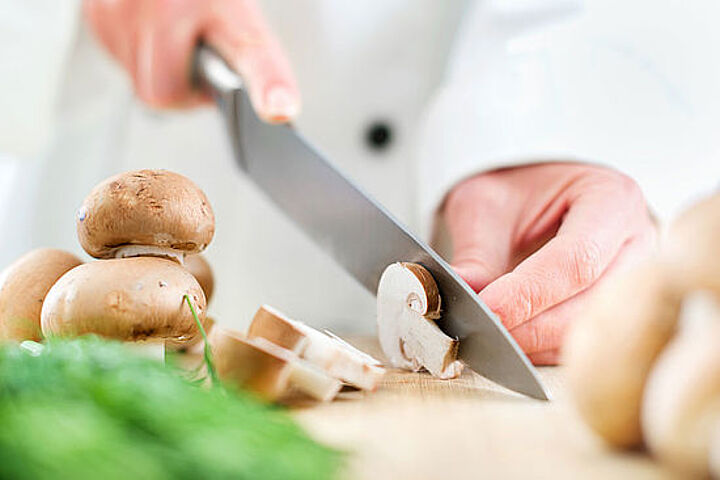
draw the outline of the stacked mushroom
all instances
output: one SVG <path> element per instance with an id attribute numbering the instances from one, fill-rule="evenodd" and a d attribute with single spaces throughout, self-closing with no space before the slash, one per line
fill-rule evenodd
<path id="1" fill-rule="evenodd" d="M 713 464 L 711 452 L 720 453 L 720 305 L 720 254 L 720 194 L 693 206 L 673 224 L 667 241 L 655 259 L 625 275 L 599 293 L 586 317 L 578 320 L 567 338 L 565 356 L 569 384 L 577 409 L 588 425 L 610 444 L 621 448 L 637 448 L 644 445 L 662 461 L 686 475 L 707 476 Z"/>
<path id="2" fill-rule="evenodd" d="M 268 401 L 287 401 L 296 399 L 298 394 L 322 401 L 328 401 L 336 396 L 343 384 L 367 391 L 375 391 L 385 371 L 379 362 L 328 332 L 320 332 L 300 322 L 291 319 L 265 304 L 259 308 L 254 317 L 247 334 L 216 326 L 209 337 L 217 373 L 220 379 L 249 389 Z"/>

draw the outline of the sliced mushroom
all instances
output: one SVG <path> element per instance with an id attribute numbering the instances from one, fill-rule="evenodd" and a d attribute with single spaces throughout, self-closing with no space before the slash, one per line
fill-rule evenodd
<path id="1" fill-rule="evenodd" d="M 52 286 L 63 274 L 82 263 L 80 259 L 70 253 L 55 249 L 43 248 L 30 251 L 19 258 L 0 273 L 0 341 L 8 340 L 19 341 L 28 340 L 39 341 L 41 337 L 41 308 L 46 295 Z"/>
<path id="2" fill-rule="evenodd" d="M 127 172 L 108 178 L 93 189 L 78 210 L 76 222 L 78 237 L 83 248 L 92 256 L 98 258 L 145 256 L 156 256 L 172 258 L 182 263 L 185 254 L 196 254 L 204 250 L 214 235 L 214 215 L 209 202 L 202 190 L 186 177 L 166 170 L 142 170 Z"/>
<path id="3" fill-rule="evenodd" d="M 610 444 L 621 447 L 635 447 L 642 443 L 640 420 L 641 401 L 648 374 L 657 357 L 674 334 L 681 303 L 681 296 L 670 284 L 666 271 L 660 266 L 647 264 L 628 273 L 603 287 L 596 295 L 584 318 L 578 318 L 565 343 L 564 361 L 569 388 L 578 411 L 589 426 Z"/>
<path id="4" fill-rule="evenodd" d="M 205 318 L 206 301 L 201 288 L 192 275 L 175 262 L 161 258 L 140 257 L 135 258 L 95 261 L 75 268 L 63 275 L 47 294 L 42 310 L 42 331 L 47 336 L 78 336 L 86 334 L 96 334 L 103 337 L 133 342 L 144 341 L 161 345 L 169 339 L 180 342 L 192 340 L 198 333 L 196 323 L 183 295 L 188 295 L 201 321 Z"/>
<path id="5" fill-rule="evenodd" d="M 352 346 L 335 336 L 318 331 L 301 322 L 290 319 L 271 307 L 263 304 L 256 313 L 248 331 L 248 338 L 263 338 L 279 346 L 294 352 L 301 358 L 321 369 L 331 376 L 339 379 L 345 383 L 362 389 L 374 391 L 385 372 L 379 361 Z"/>
<path id="6" fill-rule="evenodd" d="M 185 257 L 184 266 L 196 279 L 204 291 L 207 303 L 209 304 L 214 290 L 214 278 L 212 270 L 207 260 L 203 255 L 198 254 L 196 255 L 189 255 Z"/>
<path id="7" fill-rule="evenodd" d="M 453 378 L 460 375 L 464 364 L 457 360 L 458 340 L 447 337 L 433 321 L 440 318 L 441 300 L 437 286 L 430 273 L 422 266 L 410 263 L 395 263 L 388 266 L 383 273 L 379 283 L 377 295 L 377 319 L 380 344 L 390 364 L 396 367 L 416 371 L 424 368 L 433 375 L 445 379 Z"/>
<path id="8" fill-rule="evenodd" d="M 215 368 L 220 379 L 251 390 L 261 397 L 269 401 L 277 401 L 285 399 L 295 391 L 298 391 L 320 401 L 328 401 L 335 397 L 341 388 L 341 382 L 309 363 L 302 360 L 294 353 L 263 338 L 248 339 L 241 332 L 215 327 L 211 335 L 210 341 Z"/>
<path id="9" fill-rule="evenodd" d="M 648 378 L 642 409 L 642 425 L 646 442 L 652 453 L 665 463 L 687 476 L 706 477 L 710 474 L 711 450 L 714 432 L 720 424 L 720 310 L 716 305 L 712 317 L 713 325 L 708 328 L 707 322 L 708 318 L 700 319 L 701 325 L 687 325 L 683 307 L 682 330 L 659 357 Z"/>

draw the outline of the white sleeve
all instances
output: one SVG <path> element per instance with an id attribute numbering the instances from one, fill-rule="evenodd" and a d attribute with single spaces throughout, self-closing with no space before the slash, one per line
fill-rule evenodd
<path id="1" fill-rule="evenodd" d="M 479 2 L 469 11 L 458 37 L 445 80 L 428 106 L 422 123 L 418 154 L 419 209 L 422 231 L 427 235 L 432 231 L 433 219 L 447 192 L 460 180 L 489 169 L 551 160 L 592 162 L 618 169 L 635 178 L 644 177 L 659 166 L 648 161 L 653 152 L 646 147 L 652 145 L 668 158 L 686 156 L 692 130 L 689 110 L 676 89 L 632 44 L 632 38 L 606 32 L 615 24 L 578 2 L 568 1 L 499 0 Z"/>

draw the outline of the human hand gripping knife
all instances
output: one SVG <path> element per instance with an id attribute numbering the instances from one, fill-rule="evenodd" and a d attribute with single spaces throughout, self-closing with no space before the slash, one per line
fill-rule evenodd
<path id="1" fill-rule="evenodd" d="M 444 309 L 441 325 L 444 332 L 460 340 L 458 355 L 470 368 L 489 379 L 510 389 L 538 399 L 548 398 L 535 370 L 520 348 L 495 315 L 437 253 L 418 239 L 395 219 L 387 210 L 368 196 L 341 173 L 289 125 L 271 125 L 260 120 L 255 114 L 240 77 L 210 48 L 201 45 L 196 52 L 194 74 L 198 82 L 211 91 L 228 127 L 235 157 L 240 167 L 288 217 L 363 286 L 375 294 L 381 274 L 389 264 L 400 261 L 421 264 L 433 275 L 443 299 Z"/>

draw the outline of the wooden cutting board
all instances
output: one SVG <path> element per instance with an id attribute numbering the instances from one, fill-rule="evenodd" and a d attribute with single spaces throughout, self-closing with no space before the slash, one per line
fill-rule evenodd
<path id="1" fill-rule="evenodd" d="M 451 381 L 437 380 L 424 373 L 389 371 L 377 392 L 368 394 L 354 391 L 343 392 L 335 402 L 294 407 L 293 415 L 317 439 L 349 453 L 345 477 L 361 480 L 400 479 L 531 478 L 613 479 L 630 478 L 647 479 L 674 478 L 643 453 L 625 453 L 610 450 L 586 430 L 569 403 L 564 390 L 562 368 L 540 368 L 540 374 L 552 396 L 552 402 L 542 402 L 520 396 L 495 385 L 470 371 Z M 350 342 L 379 358 L 381 354 L 376 341 L 370 338 L 351 338 Z"/>

